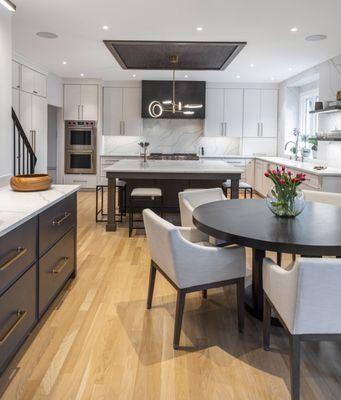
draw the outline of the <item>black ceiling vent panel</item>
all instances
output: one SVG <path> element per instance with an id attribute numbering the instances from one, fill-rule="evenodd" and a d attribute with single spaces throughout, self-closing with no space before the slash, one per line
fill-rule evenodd
<path id="1" fill-rule="evenodd" d="M 181 42 L 159 41 L 127 41 L 105 40 L 104 43 L 123 69 L 144 70 L 169 70 L 173 69 L 169 61 L 169 57 L 173 55 L 178 56 L 179 60 L 176 70 L 224 70 L 245 46 L 247 42 Z"/>

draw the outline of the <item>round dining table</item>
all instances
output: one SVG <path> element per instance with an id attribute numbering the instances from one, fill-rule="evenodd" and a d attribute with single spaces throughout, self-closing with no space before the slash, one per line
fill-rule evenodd
<path id="1" fill-rule="evenodd" d="M 231 244 L 236 244 L 247 247 L 252 248 L 252 284 L 245 289 L 245 302 L 246 310 L 260 320 L 263 316 L 263 286 L 262 271 L 263 261 L 267 251 L 296 254 L 307 257 L 336 256 L 341 256 L 341 207 L 320 203 L 307 202 L 303 212 L 294 218 L 284 218 L 275 216 L 268 208 L 265 200 L 257 199 L 243 199 L 239 200 L 225 200 L 208 203 L 197 207 L 193 212 L 193 223 L 201 231 L 215 238 Z"/>

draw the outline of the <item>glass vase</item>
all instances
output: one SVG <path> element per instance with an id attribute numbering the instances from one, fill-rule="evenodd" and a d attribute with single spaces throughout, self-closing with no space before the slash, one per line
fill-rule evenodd
<path id="1" fill-rule="evenodd" d="M 273 186 L 270 190 L 267 195 L 266 201 L 269 208 L 276 216 L 286 218 L 294 217 L 300 214 L 303 210 L 305 206 L 305 201 L 304 194 L 299 188 L 293 191 L 286 188 L 287 187 L 280 188 Z"/>

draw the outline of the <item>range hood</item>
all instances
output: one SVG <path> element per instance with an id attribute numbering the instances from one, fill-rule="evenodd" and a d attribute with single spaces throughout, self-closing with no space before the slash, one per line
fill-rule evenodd
<path id="1" fill-rule="evenodd" d="M 169 41 L 135 41 L 113 40 L 106 40 L 103 42 L 119 64 L 123 69 L 144 70 L 170 70 L 172 69 L 169 63 L 169 56 L 176 54 L 179 58 L 179 63 L 176 70 L 207 70 L 218 71 L 225 70 L 226 68 L 246 45 L 246 42 L 203 42 Z"/>

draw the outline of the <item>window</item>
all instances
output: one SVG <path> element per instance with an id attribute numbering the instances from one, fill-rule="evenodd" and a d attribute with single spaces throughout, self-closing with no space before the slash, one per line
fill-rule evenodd
<path id="1" fill-rule="evenodd" d="M 300 98 L 300 126 L 301 134 L 311 137 L 316 135 L 317 127 L 317 114 L 310 114 L 310 111 L 314 110 L 315 102 L 318 101 L 318 90 L 312 90 L 312 91 L 301 93 Z"/>

